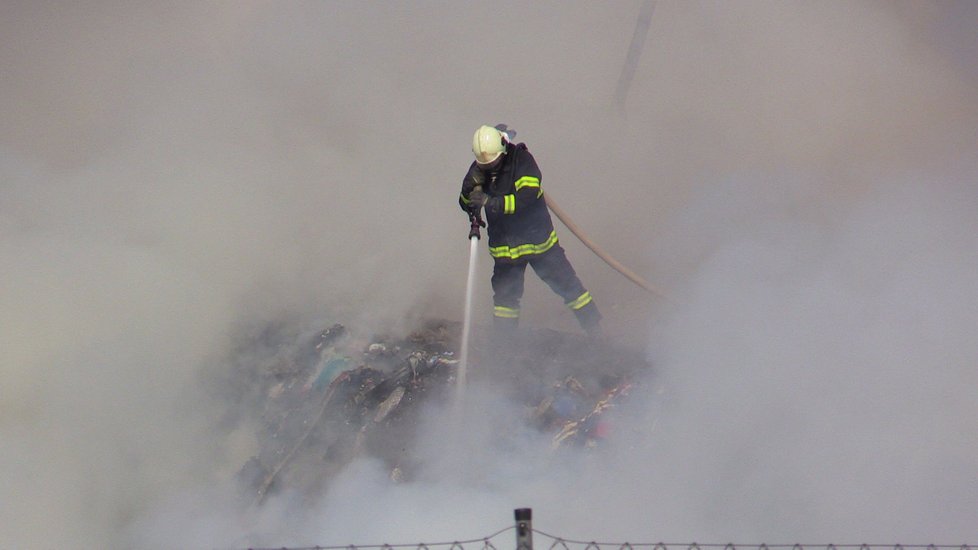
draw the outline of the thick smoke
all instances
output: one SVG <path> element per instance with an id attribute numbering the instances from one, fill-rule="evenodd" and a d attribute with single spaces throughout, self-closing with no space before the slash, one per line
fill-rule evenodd
<path id="1" fill-rule="evenodd" d="M 614 93 L 641 2 L 407 3 L 61 4 L 13 1 L 0 6 L 0 406 L 0 545 L 7 547 L 207 547 L 436 541 L 484 536 L 509 523 L 513 507 L 534 506 L 536 528 L 583 540 L 789 542 L 976 543 L 978 440 L 975 405 L 978 248 L 976 6 L 968 2 L 721 3 L 659 1 L 623 110 L 614 106 Z M 454 202 L 475 126 L 508 122 L 536 155 L 547 191 L 599 244 L 669 293 L 669 301 L 649 300 L 559 228 L 569 256 L 605 313 L 607 330 L 629 345 L 647 347 L 658 373 L 623 411 L 612 445 L 588 455 L 552 457 L 536 435 L 513 430 L 519 411 L 489 388 L 472 392 L 468 422 L 460 432 L 443 411 L 431 411 L 422 480 L 393 487 L 379 464 L 357 462 L 312 506 L 283 495 L 254 516 L 239 515 L 228 485 L 254 444 L 213 381 L 228 379 L 227 355 L 246 329 L 276 319 L 320 317 L 352 325 L 399 330 L 428 315 L 460 319 L 467 256 L 466 221 Z M 525 324 L 575 330 L 573 319 L 548 289 L 529 275 Z M 477 309 L 489 310 L 486 257 Z"/>

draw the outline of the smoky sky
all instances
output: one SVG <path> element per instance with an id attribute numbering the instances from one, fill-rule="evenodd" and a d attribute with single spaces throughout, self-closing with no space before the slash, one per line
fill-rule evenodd
<path id="1" fill-rule="evenodd" d="M 972 2 L 658 2 L 623 105 L 614 98 L 642 2 L 3 2 L 0 13 L 0 545 L 6 547 L 223 547 L 253 544 L 347 544 L 478 538 L 510 523 L 512 508 L 534 506 L 536 528 L 582 540 L 974 544 L 978 536 L 978 430 L 976 424 L 978 273 L 978 10 Z M 519 416 L 492 389 L 471 394 L 472 424 L 455 434 L 436 410 L 422 432 L 429 454 L 420 482 L 391 487 L 379 464 L 356 462 L 316 506 L 299 509 L 285 494 L 255 518 L 238 517 L 224 490 L 254 445 L 247 426 L 221 424 L 232 404 L 208 383 L 227 374 L 227 353 L 243 327 L 278 318 L 313 315 L 346 324 L 396 330 L 428 317 L 461 318 L 467 263 L 467 221 L 455 203 L 475 127 L 508 123 L 538 159 L 546 192 L 604 249 L 670 295 L 668 301 L 649 297 L 592 255 L 559 223 L 558 232 L 578 273 L 604 313 L 606 332 L 649 353 L 657 373 L 620 413 L 618 436 L 600 452 L 554 460 L 534 434 L 511 433 L 501 453 L 496 426 L 474 418 Z M 526 326 L 577 330 L 561 301 L 530 273 L 523 305 Z M 481 255 L 476 312 L 487 323 L 491 303 L 488 254 Z"/>

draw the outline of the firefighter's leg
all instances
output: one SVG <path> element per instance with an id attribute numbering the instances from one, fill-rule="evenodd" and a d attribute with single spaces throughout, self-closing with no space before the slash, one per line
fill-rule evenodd
<path id="1" fill-rule="evenodd" d="M 582 328 L 587 332 L 589 336 L 600 337 L 601 333 L 600 324 L 601 316 L 590 294 L 584 287 L 567 258 L 563 249 L 558 243 L 547 252 L 529 261 L 534 270 L 549 287 L 564 299 L 565 303 L 574 314 Z"/>
<path id="2" fill-rule="evenodd" d="M 491 281 L 494 294 L 493 326 L 491 346 L 498 351 L 504 351 L 514 345 L 520 313 L 520 301 L 524 291 L 524 279 L 526 262 L 512 262 L 496 260 Z"/>

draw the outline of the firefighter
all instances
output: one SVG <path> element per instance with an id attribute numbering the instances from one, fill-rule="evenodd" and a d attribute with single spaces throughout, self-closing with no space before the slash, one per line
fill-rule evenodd
<path id="1" fill-rule="evenodd" d="M 591 340 L 601 340 L 600 315 L 591 295 L 581 283 L 558 240 L 547 206 L 541 182 L 541 171 L 524 143 L 513 143 L 505 125 L 491 126 L 482 125 L 474 134 L 472 148 L 475 158 L 463 180 L 459 201 L 460 207 L 470 215 L 477 215 L 484 207 L 487 226 L 489 252 L 494 261 L 491 282 L 494 294 L 493 336 L 500 342 L 507 342 L 515 337 L 520 315 L 520 303 L 524 290 L 524 274 L 528 264 L 555 293 L 561 296 Z"/>

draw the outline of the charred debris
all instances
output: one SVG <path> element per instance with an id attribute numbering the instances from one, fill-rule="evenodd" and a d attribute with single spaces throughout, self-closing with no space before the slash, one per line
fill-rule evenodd
<path id="1" fill-rule="evenodd" d="M 268 495 L 286 488 L 313 495 L 327 489 L 329 481 L 356 457 L 369 456 L 383 461 L 393 482 L 409 481 L 415 468 L 412 451 L 421 412 L 428 405 L 447 405 L 455 398 L 460 323 L 433 319 L 405 336 L 374 335 L 364 338 L 340 324 L 298 335 L 272 327 L 235 352 L 237 390 L 249 416 L 258 419 L 257 452 L 240 468 L 238 479 L 244 498 L 259 506 Z M 489 383 L 505 389 L 526 424 L 550 438 L 552 453 L 568 447 L 597 447 L 608 436 L 614 420 L 611 411 L 628 400 L 651 367 L 640 351 L 607 344 L 589 344 L 580 335 L 544 329 L 524 331 L 520 340 L 505 351 L 486 349 L 484 335 L 473 338 L 468 377 L 470 385 Z"/>

